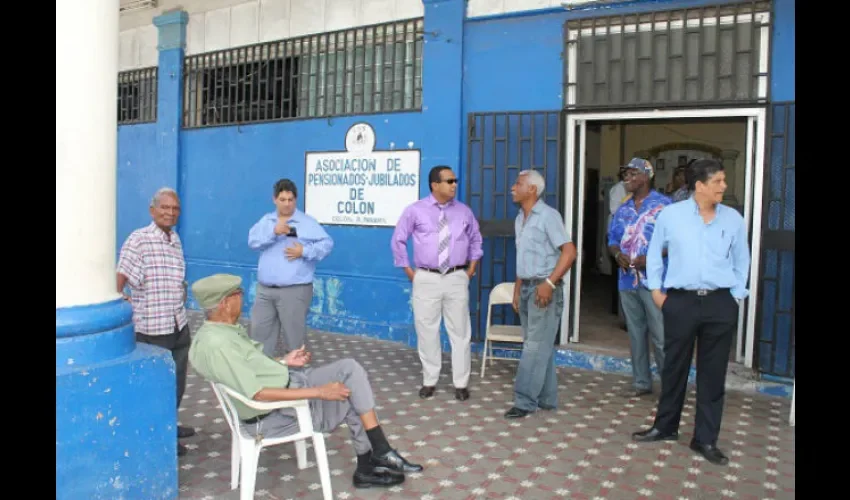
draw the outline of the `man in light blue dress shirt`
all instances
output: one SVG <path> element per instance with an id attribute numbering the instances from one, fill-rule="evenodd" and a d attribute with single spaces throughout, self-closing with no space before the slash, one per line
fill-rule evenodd
<path id="1" fill-rule="evenodd" d="M 317 263 L 329 255 L 333 247 L 333 240 L 315 219 L 296 208 L 297 188 L 290 179 L 281 179 L 274 185 L 273 198 L 276 210 L 266 214 L 250 229 L 248 241 L 250 249 L 261 252 L 259 257 L 256 295 L 251 315 L 251 337 L 262 343 L 264 353 L 270 357 L 275 357 L 278 340 L 282 333 L 285 354 L 306 345 L 306 319 L 312 301 L 314 273 Z"/>
<path id="2" fill-rule="evenodd" d="M 662 372 L 662 390 L 654 423 L 650 429 L 634 433 L 634 441 L 646 442 L 677 439 L 682 409 L 687 390 L 687 381 L 695 344 L 697 349 L 697 396 L 695 428 L 690 447 L 714 464 L 725 465 L 729 460 L 716 446 L 721 425 L 727 368 L 732 342 L 737 329 L 739 303 L 748 296 L 747 284 L 750 262 L 747 231 L 743 218 L 736 210 L 721 203 L 727 187 L 723 167 L 717 160 L 697 160 L 688 167 L 687 176 L 691 198 L 667 206 L 659 215 L 647 255 L 648 286 L 664 318 L 664 364 Z M 665 277 L 661 251 L 667 249 L 667 269 Z M 668 290 L 666 295 L 661 290 L 662 286 Z"/>

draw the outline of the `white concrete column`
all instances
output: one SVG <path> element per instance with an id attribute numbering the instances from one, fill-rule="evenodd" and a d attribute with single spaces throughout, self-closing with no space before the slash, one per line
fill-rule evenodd
<path id="1" fill-rule="evenodd" d="M 82 3 L 62 0 L 56 2 L 56 302 L 56 308 L 101 303 L 116 299 L 119 294 L 115 291 L 116 227 L 117 95 L 119 3 L 114 0 L 88 0 Z"/>

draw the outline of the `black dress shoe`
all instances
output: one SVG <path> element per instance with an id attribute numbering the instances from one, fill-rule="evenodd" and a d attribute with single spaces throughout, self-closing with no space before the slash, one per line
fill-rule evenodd
<path id="1" fill-rule="evenodd" d="M 362 471 L 355 470 L 353 477 L 353 484 L 355 488 L 369 488 L 373 486 L 386 487 L 394 486 L 403 483 L 406 477 L 402 474 L 396 474 L 380 473 L 373 469 L 374 470 Z"/>
<path id="2" fill-rule="evenodd" d="M 629 398 L 634 397 L 640 397 L 646 395 L 652 394 L 652 391 L 649 389 L 640 389 L 630 388 L 622 391 L 621 396 Z"/>
<path id="3" fill-rule="evenodd" d="M 507 411 L 504 415 L 504 417 L 510 419 L 521 418 L 526 416 L 532 412 L 524 410 L 517 407 L 513 407 Z"/>
<path id="4" fill-rule="evenodd" d="M 715 445 L 705 445 L 691 440 L 690 447 L 691 449 L 699 453 L 710 462 L 717 465 L 724 465 L 728 464 L 728 459 Z"/>
<path id="5" fill-rule="evenodd" d="M 678 440 L 678 432 L 668 433 L 664 433 L 653 427 L 644 431 L 634 432 L 632 435 L 633 440 L 637 442 L 673 441 Z"/>
<path id="6" fill-rule="evenodd" d="M 455 397 L 457 400 L 464 401 L 468 399 L 469 399 L 470 394 L 467 388 L 459 388 L 461 389 L 456 389 L 455 393 Z"/>
<path id="7" fill-rule="evenodd" d="M 188 451 L 187 447 L 179 443 L 177 445 L 177 455 L 180 456 L 185 456 L 188 452 Z"/>
<path id="8" fill-rule="evenodd" d="M 370 459 L 371 463 L 374 467 L 375 472 L 380 473 L 400 474 L 416 472 L 422 472 L 423 466 L 416 464 L 411 464 L 396 451 L 392 449 L 380 456 L 372 455 Z"/>
<path id="9" fill-rule="evenodd" d="M 187 438 L 195 435 L 196 433 L 195 429 L 192 427 L 178 426 L 178 432 L 177 430 L 178 438 Z"/>
<path id="10" fill-rule="evenodd" d="M 434 394 L 435 390 L 435 386 L 424 386 L 420 389 L 419 394 L 420 398 L 426 399 L 432 397 Z"/>

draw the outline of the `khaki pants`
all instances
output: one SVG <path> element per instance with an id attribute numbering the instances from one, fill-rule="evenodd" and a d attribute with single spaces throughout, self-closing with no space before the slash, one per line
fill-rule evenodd
<path id="1" fill-rule="evenodd" d="M 469 307 L 469 278 L 465 270 L 460 270 L 444 275 L 420 269 L 416 271 L 413 281 L 412 298 L 418 349 L 423 371 L 423 386 L 436 386 L 441 369 L 440 320 L 444 320 L 451 346 L 453 382 L 454 388 L 467 388 L 471 367 L 470 341 L 471 337 L 471 319 Z"/>

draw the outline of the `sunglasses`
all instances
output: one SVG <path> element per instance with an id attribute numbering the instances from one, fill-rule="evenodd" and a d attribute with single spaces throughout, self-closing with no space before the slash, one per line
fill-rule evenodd
<path id="1" fill-rule="evenodd" d="M 440 182 L 444 182 L 450 185 L 455 184 L 457 183 L 457 179 L 447 179 L 449 180 L 444 180 Z"/>

